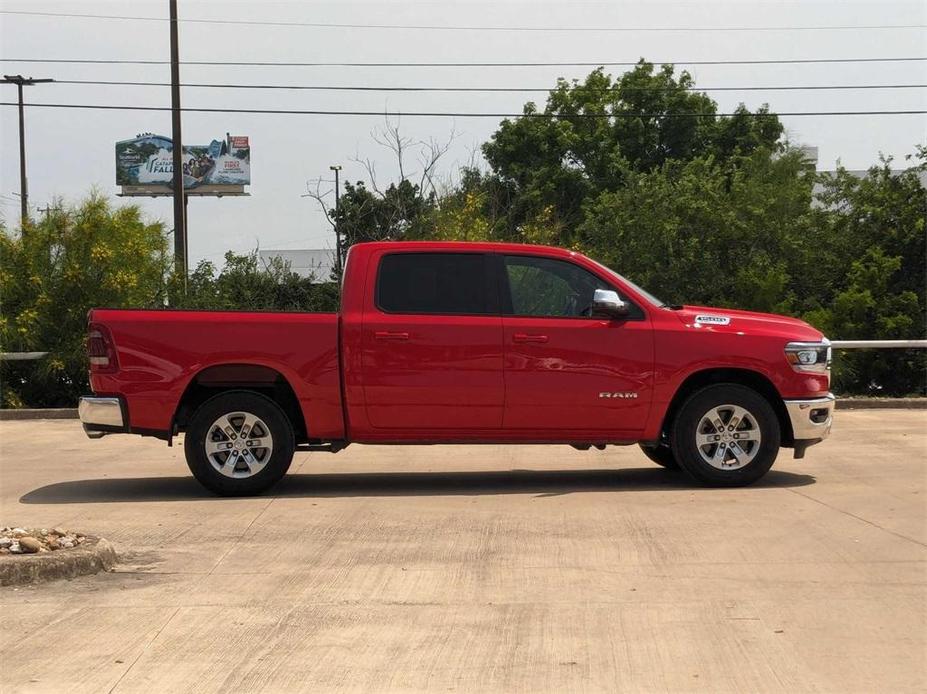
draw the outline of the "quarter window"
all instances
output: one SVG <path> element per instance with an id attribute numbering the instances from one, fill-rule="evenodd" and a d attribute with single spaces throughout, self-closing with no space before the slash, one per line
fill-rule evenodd
<path id="1" fill-rule="evenodd" d="M 495 302 L 490 299 L 485 258 L 484 254 L 468 253 L 396 253 L 383 256 L 380 263 L 377 282 L 376 298 L 378 309 L 388 313 L 425 314 L 453 314 L 476 315 L 496 313 L 493 309 Z"/>

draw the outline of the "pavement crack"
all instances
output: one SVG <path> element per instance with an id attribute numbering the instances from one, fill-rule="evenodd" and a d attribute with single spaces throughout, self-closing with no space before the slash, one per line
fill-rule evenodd
<path id="1" fill-rule="evenodd" d="M 862 522 L 892 535 L 901 539 L 909 541 L 922 547 L 927 548 L 927 543 L 925 543 L 892 530 L 860 516 L 808 495 L 791 488 L 785 488 L 786 491 L 800 496 L 804 498 Z"/>
<path id="2" fill-rule="evenodd" d="M 231 545 L 222 555 L 206 575 L 204 579 L 210 577 L 227 556 L 238 546 L 241 541 L 251 528 L 277 499 L 277 497 L 272 497 L 248 524 Z"/>
<path id="3" fill-rule="evenodd" d="M 170 616 L 151 639 L 145 645 L 136 657 L 119 678 L 110 690 L 108 694 L 112 694 L 145 653 L 179 612 L 181 608 L 179 605 L 171 614 Z"/>

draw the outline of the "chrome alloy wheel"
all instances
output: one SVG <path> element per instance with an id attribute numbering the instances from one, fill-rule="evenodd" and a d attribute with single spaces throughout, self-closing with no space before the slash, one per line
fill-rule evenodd
<path id="1" fill-rule="evenodd" d="M 273 440 L 268 426 L 251 412 L 232 412 L 219 417 L 210 427 L 206 436 L 205 445 L 206 456 L 213 468 L 227 477 L 238 478 L 250 477 L 260 472 L 270 459 L 273 451 Z"/>
<path id="2" fill-rule="evenodd" d="M 757 456 L 761 446 L 761 432 L 757 421 L 753 414 L 741 406 L 726 403 L 713 408 L 703 415 L 699 422 L 695 435 L 697 448 L 703 460 L 714 468 L 722 470 L 735 470 L 745 467 Z"/>

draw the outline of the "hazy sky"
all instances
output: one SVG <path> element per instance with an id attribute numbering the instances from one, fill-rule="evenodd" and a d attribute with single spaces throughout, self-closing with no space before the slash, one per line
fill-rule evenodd
<path id="1" fill-rule="evenodd" d="M 181 60 L 306 61 L 582 61 L 671 61 L 685 68 L 685 61 L 706 60 L 925 56 L 925 29 L 734 32 L 702 31 L 643 31 L 523 32 L 353 29 L 185 23 L 180 28 Z M 382 125 L 383 117 L 214 114 L 184 114 L 184 141 L 203 144 L 228 132 L 252 138 L 251 198 L 191 199 L 189 206 L 190 260 L 219 260 L 226 249 L 331 247 L 333 238 L 314 201 L 303 197 L 308 179 L 331 176 L 327 166 L 340 162 L 347 180 L 364 178 L 364 169 L 350 159 L 358 155 L 375 159 L 383 183 L 395 173 L 394 159 L 371 140 L 370 131 Z M 880 1 L 578 3 L 574 2 L 285 2 L 180 0 L 180 19 L 223 19 L 298 22 L 621 28 L 926 24 L 927 3 Z M 168 22 L 0 15 L 2 73 L 62 79 L 169 81 L 169 66 L 42 64 L 13 62 L 10 58 L 169 59 Z M 27 147 L 31 207 L 43 206 L 58 195 L 74 201 L 94 186 L 115 195 L 114 142 L 146 131 L 170 136 L 170 113 L 26 109 Z M 591 69 L 579 67 L 479 68 L 233 67 L 181 66 L 181 82 L 403 86 L 552 87 L 557 77 L 582 78 Z M 342 110 L 519 111 L 528 97 L 543 102 L 544 94 L 503 93 L 299 92 L 186 88 L 182 93 L 183 106 Z M 791 141 L 820 147 L 820 168 L 830 168 L 838 158 L 848 168 L 867 168 L 882 153 L 901 159 L 926 139 L 927 117 L 920 115 L 783 118 Z M 689 67 L 699 87 L 927 83 L 927 62 Z M 927 109 L 926 89 L 711 93 L 724 112 L 742 102 L 752 109 L 767 101 L 774 111 Z M 170 106 L 170 88 L 52 84 L 27 88 L 27 102 Z M 442 169 L 450 174 L 498 127 L 494 119 L 405 118 L 400 123 L 405 134 L 419 140 L 446 139 L 452 128 L 458 135 Z M 0 9 L 168 17 L 168 0 L 121 2 L 2 0 Z M 0 210 L 9 221 L 17 219 L 19 187 L 16 108 L 0 107 Z M 136 198 L 148 215 L 171 225 L 171 199 Z M 2 101 L 15 101 L 15 87 L 2 86 Z"/>

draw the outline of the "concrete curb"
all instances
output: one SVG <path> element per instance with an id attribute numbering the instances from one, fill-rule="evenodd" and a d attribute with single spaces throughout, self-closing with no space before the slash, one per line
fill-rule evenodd
<path id="1" fill-rule="evenodd" d="M 0 409 L 0 421 L 23 420 L 50 419 L 78 419 L 78 412 L 76 408 L 44 408 L 42 409 Z"/>
<path id="2" fill-rule="evenodd" d="M 112 545 L 106 539 L 87 537 L 80 546 L 69 549 L 63 549 L 45 553 L 0 556 L 0 586 L 20 585 L 66 578 L 68 579 L 110 570 L 117 562 L 117 555 Z"/>

